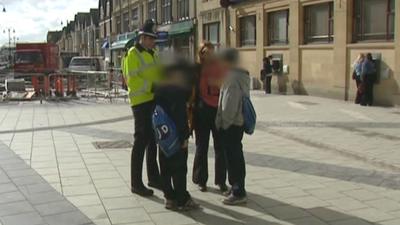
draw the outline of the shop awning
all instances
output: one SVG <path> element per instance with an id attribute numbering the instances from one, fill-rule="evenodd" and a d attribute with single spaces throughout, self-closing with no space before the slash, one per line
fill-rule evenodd
<path id="1" fill-rule="evenodd" d="M 117 41 L 112 43 L 111 48 L 111 50 L 114 50 L 123 49 L 128 42 L 130 40 L 126 39 L 128 40 Z"/>
<path id="2" fill-rule="evenodd" d="M 188 20 L 188 21 L 179 22 L 177 23 L 171 24 L 171 26 L 169 30 L 169 35 L 170 37 L 174 37 L 182 35 L 187 35 L 191 33 L 192 33 L 193 29 L 193 25 L 194 25 L 192 20 Z"/>
<path id="3" fill-rule="evenodd" d="M 132 39 L 135 39 L 137 37 L 137 33 L 135 32 L 129 32 L 124 34 L 118 35 L 117 40 L 111 44 L 111 50 L 115 50 L 124 49 L 126 44 Z"/>

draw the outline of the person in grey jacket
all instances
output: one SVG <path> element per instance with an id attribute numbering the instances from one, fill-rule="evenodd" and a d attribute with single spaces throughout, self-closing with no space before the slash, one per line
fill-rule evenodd
<path id="1" fill-rule="evenodd" d="M 228 74 L 221 88 L 216 120 L 216 126 L 220 131 L 223 145 L 223 149 L 226 155 L 229 182 L 232 187 L 227 198 L 223 200 L 223 203 L 227 205 L 236 205 L 246 203 L 245 178 L 246 172 L 242 141 L 244 132 L 243 124 L 244 125 L 243 113 L 242 109 L 244 96 L 249 96 L 250 92 L 250 78 L 248 72 L 238 67 L 239 55 L 237 49 L 227 49 L 222 54 L 221 58 L 228 70 Z"/>

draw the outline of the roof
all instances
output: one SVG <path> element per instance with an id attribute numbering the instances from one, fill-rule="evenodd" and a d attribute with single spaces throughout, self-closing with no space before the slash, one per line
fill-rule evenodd
<path id="1" fill-rule="evenodd" d="M 62 35 L 62 31 L 49 31 L 47 34 L 47 42 L 50 43 L 56 43 L 61 39 Z"/>

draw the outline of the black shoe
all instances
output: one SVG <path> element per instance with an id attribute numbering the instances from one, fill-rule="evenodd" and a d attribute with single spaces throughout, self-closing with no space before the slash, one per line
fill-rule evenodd
<path id="1" fill-rule="evenodd" d="M 142 188 L 131 188 L 131 192 L 135 194 L 139 195 L 143 197 L 148 197 L 153 196 L 154 192 L 154 191 L 145 187 L 140 187 Z"/>
<path id="2" fill-rule="evenodd" d="M 235 196 L 232 194 L 223 200 L 223 204 L 228 205 L 237 205 L 246 204 L 247 202 L 247 198 L 246 196 L 240 197 Z"/>
<path id="3" fill-rule="evenodd" d="M 176 201 L 172 200 L 168 200 L 168 198 L 165 203 L 165 208 L 169 210 L 176 211 L 178 209 Z"/>
<path id="4" fill-rule="evenodd" d="M 149 181 L 148 186 L 159 190 L 162 190 L 162 186 L 160 182 L 150 182 Z"/>
<path id="5" fill-rule="evenodd" d="M 199 191 L 203 192 L 207 192 L 207 186 L 205 185 L 198 185 L 198 187 Z"/>

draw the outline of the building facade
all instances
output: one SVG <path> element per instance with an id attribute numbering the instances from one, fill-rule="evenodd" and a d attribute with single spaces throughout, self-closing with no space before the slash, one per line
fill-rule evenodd
<path id="1" fill-rule="evenodd" d="M 379 82 L 375 87 L 375 96 L 377 104 L 390 105 L 400 105 L 400 64 L 395 62 L 400 62 L 400 25 L 398 17 L 400 13 L 400 4 L 393 0 L 256 0 L 238 1 L 227 9 L 220 8 L 219 0 L 197 0 L 198 34 L 199 44 L 206 40 L 221 46 L 236 47 L 240 51 L 243 67 L 250 71 L 252 77 L 259 78 L 263 58 L 270 55 L 281 62 L 285 71 L 280 75 L 273 78 L 275 92 L 284 93 L 308 94 L 347 100 L 354 100 L 356 88 L 352 78 L 352 64 L 360 53 L 372 53 L 379 62 Z"/>
<path id="2" fill-rule="evenodd" d="M 117 68 L 120 64 L 123 53 L 123 49 L 128 40 L 136 36 L 135 32 L 139 29 L 147 19 L 153 19 L 158 26 L 158 31 L 162 33 L 168 34 L 168 38 L 158 40 L 158 46 L 161 50 L 171 50 L 182 54 L 191 58 L 195 57 L 196 41 L 195 42 L 196 34 L 195 26 L 196 8 L 196 2 L 192 0 L 113 0 L 112 24 L 113 26 L 112 32 L 115 38 L 111 44 L 112 58 Z"/>

